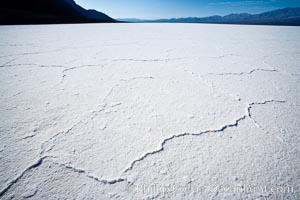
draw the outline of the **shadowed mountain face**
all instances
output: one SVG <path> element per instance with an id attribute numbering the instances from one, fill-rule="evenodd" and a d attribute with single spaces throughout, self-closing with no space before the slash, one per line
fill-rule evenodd
<path id="1" fill-rule="evenodd" d="M 74 0 L 6 0 L 2 1 L 0 11 L 0 24 L 41 24 L 64 23 L 72 23 L 105 22 L 114 22 L 115 20 L 104 14 L 95 10 L 87 10 L 83 8 L 76 4 Z"/>
<path id="2" fill-rule="evenodd" d="M 159 22 L 182 23 L 206 23 L 229 24 L 246 24 L 269 25 L 300 25 L 300 8 L 285 8 L 281 9 L 254 15 L 245 13 L 237 14 L 231 14 L 224 16 L 219 16 L 217 15 L 208 17 L 200 18 L 195 17 L 183 18 L 162 19 L 156 20 L 141 20 L 133 19 L 129 21 L 138 22 Z"/>

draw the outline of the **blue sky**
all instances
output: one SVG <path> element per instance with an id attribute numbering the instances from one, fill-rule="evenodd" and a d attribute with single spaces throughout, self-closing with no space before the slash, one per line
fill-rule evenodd
<path id="1" fill-rule="evenodd" d="M 239 13 L 243 12 L 252 13 L 258 13 L 272 10 L 285 7 L 300 7 L 300 0 L 74 0 L 80 5 L 85 8 L 98 10 L 107 14 L 114 18 L 128 18 L 151 19 L 186 17 L 201 17 L 213 15 L 225 15 L 231 13 Z"/>

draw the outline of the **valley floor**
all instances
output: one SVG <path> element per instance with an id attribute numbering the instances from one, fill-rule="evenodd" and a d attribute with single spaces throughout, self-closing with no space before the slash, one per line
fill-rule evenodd
<path id="1" fill-rule="evenodd" d="M 0 26 L 0 199 L 228 199 L 300 199 L 300 189 L 300 65 L 300 27 L 251 26 L 191 24 L 87 24 L 83 25 Z"/>

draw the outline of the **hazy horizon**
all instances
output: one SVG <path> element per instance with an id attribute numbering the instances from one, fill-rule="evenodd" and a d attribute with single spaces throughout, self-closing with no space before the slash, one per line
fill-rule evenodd
<path id="1" fill-rule="evenodd" d="M 300 7 L 300 1 L 294 0 L 245 0 L 247 1 L 233 0 L 228 1 L 220 0 L 205 0 L 200 2 L 196 0 L 167 0 L 163 1 L 157 0 L 132 0 L 124 1 L 120 0 L 108 1 L 82 0 L 75 0 L 77 4 L 87 9 L 94 9 L 104 13 L 116 19 L 123 18 L 152 19 L 172 18 L 193 17 L 204 17 L 214 15 L 224 15 L 232 13 L 244 13 L 255 14 L 269 11 L 287 7 Z"/>

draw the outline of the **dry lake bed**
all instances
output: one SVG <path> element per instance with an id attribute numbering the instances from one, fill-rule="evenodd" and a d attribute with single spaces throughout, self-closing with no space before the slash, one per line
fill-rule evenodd
<path id="1" fill-rule="evenodd" d="M 191 24 L 90 24 L 82 25 L 0 26 L 0 199 L 8 199 L 296 199 L 300 197 L 300 27 L 225 25 Z"/>

